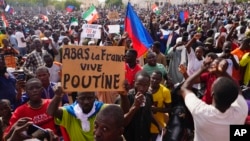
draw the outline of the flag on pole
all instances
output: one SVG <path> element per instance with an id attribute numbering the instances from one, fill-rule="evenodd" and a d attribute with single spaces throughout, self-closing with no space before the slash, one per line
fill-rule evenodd
<path id="1" fill-rule="evenodd" d="M 66 11 L 69 12 L 74 12 L 72 11 L 76 8 L 72 5 L 68 5 L 66 8 Z"/>
<path id="2" fill-rule="evenodd" d="M 187 11 L 181 11 L 179 14 L 180 20 L 181 18 L 181 23 L 184 23 L 187 18 L 188 20 L 189 14 L 189 12 Z"/>
<path id="3" fill-rule="evenodd" d="M 14 14 L 14 12 L 15 12 L 13 7 L 10 7 L 9 11 L 7 12 L 10 14 Z"/>
<path id="4" fill-rule="evenodd" d="M 70 20 L 70 26 L 78 26 L 78 19 L 74 17 L 73 16 Z"/>
<path id="5" fill-rule="evenodd" d="M 127 6 L 126 16 L 125 21 L 125 30 L 128 34 L 131 39 L 133 44 L 133 48 L 137 51 L 138 55 L 138 57 L 142 56 L 152 45 L 153 44 L 153 40 L 150 35 L 145 28 L 142 23 L 138 16 L 129 2 Z"/>
<path id="6" fill-rule="evenodd" d="M 87 11 L 83 13 L 82 18 L 88 22 L 90 24 L 97 20 L 99 18 L 98 13 L 95 7 L 95 6 L 92 5 Z"/>
<path id="7" fill-rule="evenodd" d="M 5 13 L 6 12 L 10 14 L 13 14 L 14 12 L 14 8 L 9 5 L 7 5 L 5 9 Z"/>
<path id="8" fill-rule="evenodd" d="M 7 11 L 11 8 L 10 7 L 8 4 L 5 8 L 5 12 L 9 12 Z"/>
<path id="9" fill-rule="evenodd" d="M 3 25 L 4 27 L 8 27 L 9 25 L 9 24 L 4 13 L 2 13 L 1 16 L 1 20 L 3 21 Z"/>
<path id="10" fill-rule="evenodd" d="M 158 8 L 157 4 L 153 4 L 151 8 L 152 8 L 152 10 L 155 14 L 159 15 L 160 13 L 159 6 Z"/>
<path id="11" fill-rule="evenodd" d="M 46 22 L 50 21 L 49 20 L 47 16 L 42 14 L 40 14 L 41 19 Z"/>

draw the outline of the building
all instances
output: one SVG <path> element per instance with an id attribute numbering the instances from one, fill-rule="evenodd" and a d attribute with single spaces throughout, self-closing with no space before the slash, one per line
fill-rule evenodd
<path id="1" fill-rule="evenodd" d="M 90 7 L 91 5 L 98 6 L 101 4 L 99 0 L 76 0 L 81 3 L 81 6 L 79 6 L 83 9 L 86 9 Z"/>
<path id="2" fill-rule="evenodd" d="M 143 0 L 145 1 L 139 0 L 122 0 L 125 5 L 130 1 L 130 2 L 134 7 L 145 8 L 149 8 L 156 2 L 160 3 L 159 4 L 159 7 L 161 7 L 168 3 L 172 4 L 173 5 L 179 5 L 187 3 L 189 4 L 202 3 L 212 3 L 213 1 L 217 3 L 226 2 L 231 2 L 236 0 Z"/>

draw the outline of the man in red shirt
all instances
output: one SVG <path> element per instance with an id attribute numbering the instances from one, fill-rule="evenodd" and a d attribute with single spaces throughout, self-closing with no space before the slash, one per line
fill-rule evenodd
<path id="1" fill-rule="evenodd" d="M 6 136 L 4 137 L 8 137 L 7 133 L 12 132 L 11 127 L 21 118 L 26 117 L 31 118 L 31 121 L 38 126 L 39 126 L 45 129 L 50 129 L 56 133 L 56 130 L 54 120 L 52 116 L 48 115 L 46 111 L 49 105 L 51 100 L 49 99 L 42 99 L 41 97 L 42 89 L 43 91 L 42 83 L 39 79 L 35 78 L 31 78 L 33 79 L 28 80 L 26 84 L 26 91 L 29 97 L 29 101 L 26 103 L 17 108 L 14 112 L 10 120 L 10 124 L 5 131 L 4 135 Z"/>
<path id="2" fill-rule="evenodd" d="M 202 100 L 208 104 L 212 104 L 212 90 L 211 92 L 212 85 L 217 78 L 220 77 L 224 76 L 226 77 L 230 77 L 227 73 L 226 71 L 228 66 L 228 64 L 226 60 L 221 58 L 216 58 L 216 59 L 208 61 L 206 61 L 210 59 L 204 60 L 207 62 L 205 63 L 210 62 L 209 64 L 209 68 L 205 71 L 200 71 L 200 77 L 198 81 L 196 82 L 205 83 L 206 85 L 206 86 Z"/>
<path id="3" fill-rule="evenodd" d="M 128 83 L 131 89 L 132 88 L 134 87 L 135 75 L 138 71 L 142 70 L 141 66 L 139 64 L 138 65 L 136 61 L 137 57 L 137 51 L 133 49 L 129 49 L 129 51 L 128 49 L 125 55 L 125 77 L 128 82 Z"/>

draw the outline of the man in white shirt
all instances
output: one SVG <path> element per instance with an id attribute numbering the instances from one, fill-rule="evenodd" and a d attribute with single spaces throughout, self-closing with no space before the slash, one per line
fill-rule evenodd
<path id="1" fill-rule="evenodd" d="M 209 105 L 199 99 L 195 95 L 191 90 L 192 86 L 195 82 L 201 72 L 206 71 L 210 66 L 211 61 L 208 58 L 204 63 L 200 70 L 195 73 L 186 80 L 182 86 L 181 93 L 184 99 L 185 104 L 191 113 L 194 121 L 195 130 L 195 134 L 194 141 L 230 141 L 230 125 L 237 125 L 244 124 L 248 113 L 248 109 L 247 104 L 243 97 L 239 92 L 239 87 L 233 79 L 229 77 L 221 77 L 217 78 L 213 84 L 212 89 L 213 100 L 211 105 Z"/>
<path id="2" fill-rule="evenodd" d="M 25 39 L 25 37 L 23 33 L 22 28 L 23 27 L 19 26 L 18 25 L 17 30 L 15 34 L 17 42 L 19 52 L 21 56 L 23 56 L 27 54 L 27 45 Z"/>
<path id="3" fill-rule="evenodd" d="M 195 50 L 191 47 L 191 46 L 201 38 L 201 34 L 197 33 L 198 34 L 195 34 L 191 40 L 187 43 L 185 47 L 186 47 L 187 63 L 186 73 L 188 74 L 183 74 L 183 75 L 185 79 L 189 76 L 193 74 L 202 66 L 203 60 L 203 47 L 201 46 L 196 47 Z M 193 87 L 195 90 L 196 91 L 200 90 L 201 88 L 200 84 L 194 84 Z M 185 67 L 185 64 L 180 64 L 179 68 Z"/>
<path id="4" fill-rule="evenodd" d="M 60 62 L 53 61 L 53 57 L 49 54 L 45 54 L 47 55 L 44 55 L 43 60 L 44 58 L 45 65 L 48 69 L 50 76 L 50 78 L 49 78 L 51 82 L 56 82 L 54 83 L 60 82 L 61 78 L 61 77 L 62 65 Z"/>
<path id="5" fill-rule="evenodd" d="M 222 52 L 223 53 L 217 53 L 218 57 L 220 57 L 226 59 L 227 63 L 228 62 L 227 72 L 231 77 L 233 73 L 233 69 L 235 71 L 239 69 L 239 60 L 238 56 L 231 54 L 232 48 L 232 42 L 230 41 L 225 41 L 223 45 Z"/>

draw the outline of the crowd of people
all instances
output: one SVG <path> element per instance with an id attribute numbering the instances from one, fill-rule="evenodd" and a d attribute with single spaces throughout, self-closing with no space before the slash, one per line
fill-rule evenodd
<path id="1" fill-rule="evenodd" d="M 143 56 L 138 56 L 137 50 L 133 48 L 133 42 L 124 28 L 125 9 L 109 9 L 97 8 L 100 17 L 91 24 L 100 24 L 101 39 L 82 38 L 82 26 L 88 22 L 82 18 L 80 10 L 69 13 L 58 11 L 50 11 L 46 20 L 43 15 L 36 15 L 28 11 L 21 11 L 13 15 L 5 14 L 10 26 L 1 28 L 0 41 L 0 128 L 1 140 L 17 141 L 35 138 L 42 140 L 79 141 L 192 141 L 204 141 L 208 140 L 219 141 L 229 141 L 230 134 L 229 129 L 231 124 L 250 124 L 250 14 L 250 10 L 247 3 L 225 3 L 221 5 L 211 4 L 197 4 L 162 7 L 160 15 L 148 9 L 135 9 L 142 22 L 154 41 Z M 104 92 L 100 91 L 86 92 L 82 91 L 74 92 L 66 92 L 61 88 L 62 60 L 62 50 L 64 45 L 91 46 L 125 46 L 124 68 L 125 76 L 123 91 Z M 30 134 L 29 130 L 32 125 L 38 126 L 46 132 L 46 136 Z M 120 33 L 109 33 L 108 25 L 120 25 Z M 110 19 L 106 16 L 110 10 L 119 12 L 119 19 Z M 182 10 L 188 12 L 188 17 L 183 20 L 179 14 Z M 71 24 L 72 19 L 77 19 L 78 25 Z"/>

